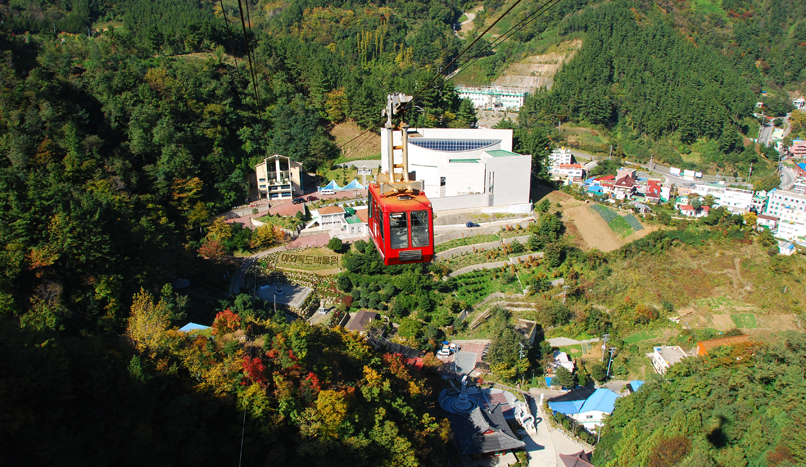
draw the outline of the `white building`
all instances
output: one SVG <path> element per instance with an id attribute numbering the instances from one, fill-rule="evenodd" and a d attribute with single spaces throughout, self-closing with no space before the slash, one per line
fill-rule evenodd
<path id="1" fill-rule="evenodd" d="M 795 213 L 800 212 L 806 212 L 806 195 L 802 194 L 798 194 L 790 190 L 774 189 L 768 193 L 768 199 L 766 208 L 764 214 L 780 218 L 784 213 L 789 212 Z"/>
<path id="2" fill-rule="evenodd" d="M 530 212 L 531 156 L 512 153 L 512 130 L 478 129 L 457 129 L 409 128 L 408 147 L 409 170 L 414 172 L 415 179 L 424 181 L 424 192 L 429 198 L 435 211 L 468 208 L 486 208 L 484 212 L 506 211 L 511 212 Z M 388 172 L 388 131 L 382 134 L 382 172 Z M 393 141 L 396 146 L 402 145 L 401 131 L 395 131 Z M 400 154 L 396 151 L 394 164 L 402 162 Z"/>
<path id="3" fill-rule="evenodd" d="M 341 229 L 348 224 L 345 219 L 345 210 L 339 206 L 329 206 L 318 209 L 317 213 L 319 218 L 319 223 L 322 230 Z"/>
<path id="4" fill-rule="evenodd" d="M 549 364 L 555 372 L 559 367 L 563 367 L 570 372 L 573 373 L 575 369 L 575 363 L 569 357 L 566 352 L 554 351 L 552 356 L 554 360 Z"/>
<path id="5" fill-rule="evenodd" d="M 456 89 L 460 98 L 470 100 L 476 109 L 515 110 L 519 110 L 524 104 L 525 98 L 528 94 L 528 90 L 517 88 L 509 88 L 497 86 L 481 87 L 473 87 L 457 86 Z"/>
<path id="6" fill-rule="evenodd" d="M 806 100 L 802 98 L 797 98 L 799 99 L 794 99 L 792 102 L 793 106 L 797 109 L 803 109 L 806 104 Z"/>
<path id="7" fill-rule="evenodd" d="M 265 159 L 255 166 L 255 170 L 258 184 L 258 191 L 260 196 L 270 199 L 289 199 L 302 194 L 302 167 L 301 163 L 290 160 L 289 157 L 276 154 Z"/>
<path id="8" fill-rule="evenodd" d="M 578 164 L 558 164 L 560 165 L 551 166 L 549 173 L 552 177 L 553 180 L 565 180 L 580 181 L 584 178 L 585 172 L 584 168 Z"/>
<path id="9" fill-rule="evenodd" d="M 656 372 L 660 374 L 665 374 L 669 367 L 682 360 L 687 358 L 687 354 L 678 346 L 658 346 L 653 349 L 651 356 L 653 366 Z"/>
<path id="10" fill-rule="evenodd" d="M 548 158 L 550 166 L 567 165 L 574 163 L 574 158 L 570 150 L 571 149 L 562 148 L 556 149 L 551 152 Z"/>
<path id="11" fill-rule="evenodd" d="M 700 195 L 702 200 L 709 195 L 714 196 L 714 207 L 724 207 L 734 214 L 741 214 L 747 212 L 754 205 L 753 196 L 753 191 L 735 188 L 727 187 L 723 184 L 707 183 L 705 184 L 699 184 L 695 185 L 694 192 Z"/>

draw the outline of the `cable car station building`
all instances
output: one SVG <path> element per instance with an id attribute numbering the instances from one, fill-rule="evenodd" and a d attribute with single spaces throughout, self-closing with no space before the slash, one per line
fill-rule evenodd
<path id="1" fill-rule="evenodd" d="M 435 211 L 472 208 L 482 208 L 482 212 L 530 212 L 531 156 L 512 153 L 513 129 L 466 129 L 408 128 L 408 162 L 411 171 L 415 173 L 415 180 L 424 180 L 424 190 Z M 388 132 L 382 132 L 382 171 L 388 171 Z M 395 146 L 402 144 L 401 131 L 394 131 L 393 142 Z"/>

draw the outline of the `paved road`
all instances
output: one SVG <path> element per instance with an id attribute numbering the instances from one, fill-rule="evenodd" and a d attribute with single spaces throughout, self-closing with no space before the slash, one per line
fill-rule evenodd
<path id="1" fill-rule="evenodd" d="M 786 189 L 790 188 L 794 183 L 797 178 L 794 172 L 789 168 L 785 166 L 782 166 L 781 175 L 781 188 Z"/>
<path id="2" fill-rule="evenodd" d="M 768 145 L 771 136 L 775 126 L 767 124 L 763 126 L 760 130 L 760 135 L 758 140 L 759 144 L 764 146 Z"/>
<path id="3" fill-rule="evenodd" d="M 572 345 L 576 345 L 586 343 L 592 343 L 599 342 L 600 338 L 596 338 L 585 340 L 577 340 L 569 338 L 563 337 L 557 337 L 548 339 L 549 344 L 553 347 L 559 347 Z"/>
<path id="4" fill-rule="evenodd" d="M 376 173 L 379 166 L 383 164 L 380 158 L 376 160 L 358 160 L 348 161 L 344 163 L 348 166 L 353 166 L 359 168 L 368 168 L 373 169 Z"/>

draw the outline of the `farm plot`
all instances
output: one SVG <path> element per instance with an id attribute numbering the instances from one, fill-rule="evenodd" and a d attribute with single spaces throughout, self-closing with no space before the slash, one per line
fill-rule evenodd
<path id="1" fill-rule="evenodd" d="M 753 329 L 757 327 L 757 322 L 754 314 L 749 313 L 747 314 L 731 314 L 730 316 L 737 328 L 748 329 Z"/>
<path id="2" fill-rule="evenodd" d="M 634 215 L 630 214 L 628 215 L 623 217 L 632 228 L 635 231 L 643 230 L 644 228 L 642 225 Z"/>
<path id="3" fill-rule="evenodd" d="M 594 204 L 590 208 L 602 217 L 611 229 L 615 233 L 622 239 L 631 235 L 634 231 L 629 221 L 606 207 L 598 204 Z M 638 220 L 631 216 L 636 223 Z"/>

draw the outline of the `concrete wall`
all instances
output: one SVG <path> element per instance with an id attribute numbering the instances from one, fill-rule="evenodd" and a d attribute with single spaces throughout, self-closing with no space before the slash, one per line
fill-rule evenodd
<path id="1" fill-rule="evenodd" d="M 430 198 L 432 205 L 433 211 L 441 211 L 457 209 L 475 208 L 486 204 L 486 194 L 476 194 L 474 195 L 470 195 L 435 198 Z"/>
<path id="2" fill-rule="evenodd" d="M 531 156 L 524 155 L 505 157 L 487 157 L 488 180 L 490 173 L 494 174 L 493 205 L 497 206 L 529 203 L 531 175 Z"/>
<path id="3" fill-rule="evenodd" d="M 465 195 L 473 193 L 481 194 L 485 192 L 485 165 L 481 159 L 477 162 L 450 162 L 446 161 L 439 164 L 438 171 L 440 176 L 446 178 L 445 195 L 446 197 Z M 440 196 L 438 192 L 434 197 Z"/>

